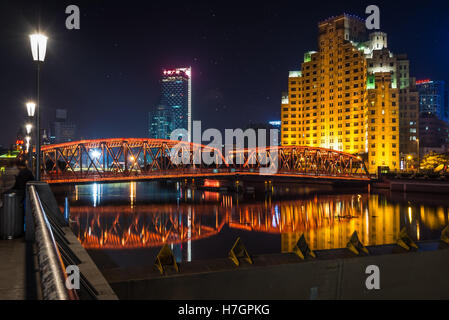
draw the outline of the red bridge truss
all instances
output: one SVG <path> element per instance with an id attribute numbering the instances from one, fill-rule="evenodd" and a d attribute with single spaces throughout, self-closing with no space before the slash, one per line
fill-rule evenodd
<path id="1" fill-rule="evenodd" d="M 258 175 L 279 176 L 299 178 L 313 178 L 355 180 L 370 180 L 364 163 L 361 159 L 353 155 L 328 149 L 308 147 L 292 146 L 235 150 L 226 154 L 215 148 L 187 142 L 155 139 L 131 139 L 114 139 L 86 140 L 61 144 L 43 146 L 41 155 L 43 164 L 42 173 L 42 179 L 49 183 L 79 183 L 99 181 L 122 181 L 189 178 L 202 177 L 222 177 L 240 175 Z"/>

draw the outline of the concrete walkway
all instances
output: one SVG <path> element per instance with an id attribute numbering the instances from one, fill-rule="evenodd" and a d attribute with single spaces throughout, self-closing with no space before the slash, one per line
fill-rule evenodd
<path id="1" fill-rule="evenodd" d="M 0 300 L 22 300 L 26 298 L 26 242 L 22 239 L 18 239 L 16 240 L 0 240 Z"/>

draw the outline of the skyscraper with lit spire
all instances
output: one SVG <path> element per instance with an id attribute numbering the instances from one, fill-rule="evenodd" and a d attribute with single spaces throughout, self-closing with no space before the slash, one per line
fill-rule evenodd
<path id="1" fill-rule="evenodd" d="M 182 135 L 183 140 L 190 141 L 192 128 L 192 92 L 191 67 L 188 68 L 164 69 L 162 73 L 161 86 L 161 93 L 160 102 L 157 108 L 150 114 L 149 133 L 151 138 L 165 139 L 169 139 L 173 131 L 179 129 L 184 129 L 187 135 Z M 160 125 L 164 126 L 162 131 Z M 178 136 L 179 140 L 182 136 Z"/>

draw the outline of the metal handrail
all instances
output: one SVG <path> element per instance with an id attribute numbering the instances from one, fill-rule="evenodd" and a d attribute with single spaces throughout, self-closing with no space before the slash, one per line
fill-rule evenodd
<path id="1" fill-rule="evenodd" d="M 42 294 L 44 300 L 78 300 L 77 293 L 66 288 L 66 282 L 67 276 L 64 264 L 52 232 L 51 226 L 48 220 L 37 192 L 35 186 L 31 185 L 29 188 L 30 201 L 32 209 L 35 227 L 35 239 L 37 247 L 38 259 L 40 274 L 41 278 Z"/>

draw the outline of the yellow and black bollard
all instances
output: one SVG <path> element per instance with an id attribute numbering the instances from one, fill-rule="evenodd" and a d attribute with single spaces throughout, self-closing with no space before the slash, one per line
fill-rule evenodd
<path id="1" fill-rule="evenodd" d="M 293 249 L 293 252 L 299 257 L 303 260 L 307 257 L 316 258 L 316 256 L 314 252 L 310 248 L 304 236 L 304 234 L 302 234 L 299 239 L 296 245 Z"/>
<path id="2" fill-rule="evenodd" d="M 347 244 L 346 248 L 356 255 L 358 255 L 362 252 L 366 254 L 370 254 L 369 253 L 368 249 L 364 246 L 360 240 L 359 241 L 358 235 L 356 231 L 355 230 Z"/>
<path id="3" fill-rule="evenodd" d="M 419 248 L 407 233 L 407 231 L 405 227 L 403 227 L 400 232 L 397 242 L 397 245 L 404 249 L 408 251 L 410 251 L 412 248 L 417 250 Z"/>
<path id="4" fill-rule="evenodd" d="M 178 271 L 179 273 L 179 268 L 173 253 L 172 251 L 167 244 L 165 244 L 158 254 L 154 266 L 158 269 L 161 274 L 162 275 L 163 275 L 165 271 L 164 266 L 173 266 L 177 273 Z"/>
<path id="5" fill-rule="evenodd" d="M 241 265 L 239 259 L 243 259 L 249 263 L 249 264 L 253 264 L 253 261 L 250 256 L 244 245 L 239 237 L 234 244 L 232 248 L 229 253 L 229 258 L 233 261 L 236 266 L 237 266 Z"/>

